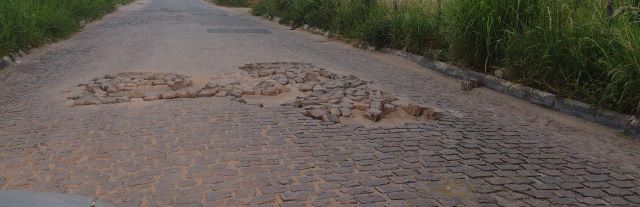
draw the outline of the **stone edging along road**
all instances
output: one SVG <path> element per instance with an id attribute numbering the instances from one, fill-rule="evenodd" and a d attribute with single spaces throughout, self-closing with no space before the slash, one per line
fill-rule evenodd
<path id="1" fill-rule="evenodd" d="M 561 112 L 565 114 L 577 117 L 609 127 L 619 130 L 626 134 L 640 139 L 640 120 L 635 116 L 598 108 L 592 105 L 571 99 L 564 98 L 560 99 L 554 94 L 518 84 L 490 75 L 477 72 L 470 69 L 466 69 L 450 64 L 443 62 L 430 60 L 429 58 L 402 51 L 386 48 L 377 51 L 397 56 L 412 61 L 425 68 L 433 70 L 450 77 L 463 80 L 473 79 L 478 80 L 480 85 L 498 92 L 512 96 L 546 108 Z"/>
<path id="2" fill-rule="evenodd" d="M 511 82 L 488 74 L 481 73 L 444 62 L 432 60 L 426 57 L 403 51 L 390 48 L 376 49 L 369 46 L 364 50 L 379 52 L 396 56 L 408 60 L 417 64 L 424 68 L 438 72 L 446 76 L 466 81 L 472 79 L 478 81 L 479 85 L 510 96 L 525 100 L 536 105 L 560 112 L 605 126 L 619 130 L 626 135 L 640 139 L 640 118 L 635 116 L 604 109 L 572 99 L 563 98 L 559 98 L 554 94 Z M 329 33 L 318 28 L 315 28 L 305 24 L 301 29 L 317 34 L 329 37 Z M 280 18 L 276 17 L 270 21 L 279 22 Z"/>

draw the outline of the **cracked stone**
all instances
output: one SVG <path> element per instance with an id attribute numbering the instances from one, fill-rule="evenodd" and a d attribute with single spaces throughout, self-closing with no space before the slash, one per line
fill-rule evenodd
<path id="1" fill-rule="evenodd" d="M 338 116 L 337 116 L 334 114 L 325 114 L 324 116 L 323 114 L 322 120 L 326 122 L 330 122 L 337 123 L 339 122 Z"/>
<path id="2" fill-rule="evenodd" d="M 175 99 L 176 97 L 175 93 L 173 92 L 164 92 L 166 93 L 162 93 L 161 96 L 162 99 Z"/>
<path id="3" fill-rule="evenodd" d="M 342 116 L 345 117 L 350 117 L 352 114 L 352 110 L 349 108 L 339 108 L 340 111 Z"/>
<path id="4" fill-rule="evenodd" d="M 382 118 L 382 114 L 383 114 L 381 110 L 372 108 L 366 111 L 365 118 L 366 118 L 372 121 L 377 122 Z"/>
<path id="5" fill-rule="evenodd" d="M 322 119 L 322 117 L 328 112 L 325 110 L 319 109 L 315 109 L 313 110 L 307 111 L 307 115 L 315 119 Z"/>
<path id="6" fill-rule="evenodd" d="M 232 89 L 229 93 L 229 95 L 237 98 L 243 97 L 241 96 L 244 94 L 243 90 L 238 88 L 236 88 Z"/>
<path id="7" fill-rule="evenodd" d="M 305 201 L 307 198 L 306 194 L 302 192 L 283 192 L 285 193 L 281 193 L 280 196 L 281 200 L 286 202 L 287 201 Z"/>
<path id="8" fill-rule="evenodd" d="M 261 93 L 262 95 L 269 96 L 275 96 L 279 94 L 279 91 L 277 90 L 272 89 L 268 89 L 266 90 L 262 90 Z"/>
<path id="9" fill-rule="evenodd" d="M 393 112 L 396 110 L 396 106 L 392 104 L 388 103 L 384 104 L 383 108 L 383 112 L 386 114 Z"/>
<path id="10" fill-rule="evenodd" d="M 159 100 L 159 96 L 155 95 L 148 95 L 150 96 L 146 96 L 142 99 L 145 101 L 152 101 Z"/>
<path id="11" fill-rule="evenodd" d="M 386 200 L 383 196 L 375 194 L 372 194 L 368 195 L 361 195 L 356 197 L 358 202 L 361 204 L 367 204 L 386 201 Z"/>
<path id="12" fill-rule="evenodd" d="M 275 71 L 271 70 L 265 70 L 263 71 L 259 71 L 258 73 L 260 77 L 265 77 L 270 76 L 275 74 Z"/>
<path id="13" fill-rule="evenodd" d="M 189 91 L 191 90 L 185 89 L 180 89 L 173 94 L 175 94 L 175 98 L 189 98 L 193 97 L 193 92 Z"/>
<path id="14" fill-rule="evenodd" d="M 220 91 L 214 96 L 217 97 L 225 97 L 229 95 L 229 92 L 227 91 L 222 90 L 224 91 Z"/>
<path id="15" fill-rule="evenodd" d="M 358 102 L 356 102 L 351 105 L 353 105 L 353 109 L 361 110 L 365 110 L 369 109 L 369 105 L 364 103 Z"/>
<path id="16" fill-rule="evenodd" d="M 306 73 L 304 79 L 305 82 L 318 82 L 320 81 L 317 77 L 316 75 L 310 73 Z"/>
<path id="17" fill-rule="evenodd" d="M 214 89 L 204 89 L 198 92 L 198 97 L 212 97 L 217 94 L 218 91 Z"/>
<path id="18" fill-rule="evenodd" d="M 289 79 L 287 78 L 281 77 L 283 78 L 279 78 L 276 80 L 279 84 L 286 85 L 289 83 Z"/>

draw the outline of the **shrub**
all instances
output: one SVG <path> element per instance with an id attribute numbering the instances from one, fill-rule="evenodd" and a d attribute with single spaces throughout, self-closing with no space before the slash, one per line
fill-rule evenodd
<path id="1" fill-rule="evenodd" d="M 335 0 L 308 0 L 306 11 L 303 15 L 304 15 L 304 20 L 307 24 L 320 29 L 329 30 L 334 27 L 335 23 L 336 10 L 338 2 Z"/>
<path id="2" fill-rule="evenodd" d="M 251 9 L 251 14 L 255 16 L 266 16 L 268 12 L 267 9 L 267 5 L 265 2 L 269 0 L 264 0 L 260 2 Z"/>
<path id="3" fill-rule="evenodd" d="M 282 16 L 285 10 L 287 3 L 288 0 L 261 0 L 252 10 L 253 15 L 264 16 L 270 18 L 270 19 L 276 16 Z"/>
<path id="4" fill-rule="evenodd" d="M 310 0 L 287 0 L 284 5 L 287 8 L 282 12 L 281 19 L 281 23 L 294 24 L 291 26 L 296 26 L 296 27 L 301 25 L 305 23 L 304 19 L 305 15 L 308 11 L 306 9 L 309 4 Z"/>

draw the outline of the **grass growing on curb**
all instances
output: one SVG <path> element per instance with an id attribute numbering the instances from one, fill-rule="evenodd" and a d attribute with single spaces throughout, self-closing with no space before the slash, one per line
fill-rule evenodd
<path id="1" fill-rule="evenodd" d="M 350 39 L 357 43 L 378 47 L 393 47 L 440 60 L 453 61 L 476 69 L 481 72 L 491 73 L 499 68 L 508 80 L 557 94 L 561 97 L 573 98 L 602 107 L 626 113 L 640 113 L 640 8 L 640 0 L 616 0 L 612 5 L 605 1 L 545 0 L 519 0 L 507 1 L 485 0 L 263 0 L 251 11 L 255 15 L 282 17 L 282 23 L 292 23 L 296 26 L 307 24 Z"/>
<path id="2" fill-rule="evenodd" d="M 126 3 L 132 0 L 66 0 L 62 1 L 54 0 L 2 0 L 0 3 L 0 56 L 23 49 L 31 47 L 36 47 L 45 43 L 66 37 L 74 32 L 78 31 L 82 26 L 80 22 L 87 22 L 99 18 L 116 7 L 116 5 Z"/>
<path id="3" fill-rule="evenodd" d="M 442 15 L 438 13 L 438 3 L 433 1 L 409 0 L 405 2 L 394 6 L 395 10 L 400 11 L 394 13 L 392 39 L 392 46 L 396 48 L 406 48 L 406 50 L 419 54 L 425 55 L 437 59 L 438 51 L 445 47 L 444 35 L 441 28 Z M 427 16 L 430 18 L 423 18 Z"/>

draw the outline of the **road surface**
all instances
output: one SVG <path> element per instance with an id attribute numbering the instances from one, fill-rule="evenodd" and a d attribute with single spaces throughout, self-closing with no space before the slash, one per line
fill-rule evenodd
<path id="1" fill-rule="evenodd" d="M 466 92 L 460 90 L 460 83 L 406 61 L 385 54 L 357 49 L 345 44 L 248 15 L 245 10 L 221 8 L 196 0 L 138 0 L 91 24 L 85 30 L 65 41 L 36 50 L 19 65 L 0 71 L 0 189 L 57 192 L 93 197 L 122 206 L 476 206 L 506 206 L 609 205 L 640 206 L 640 144 L 609 129 L 545 109 L 481 88 Z M 374 85 L 411 100 L 441 110 L 444 116 L 437 121 L 376 128 L 328 124 L 304 116 L 288 106 L 258 107 L 236 103 L 226 98 L 201 98 L 72 107 L 65 103 L 64 90 L 98 76 L 133 71 L 169 72 L 202 77 L 237 72 L 238 67 L 248 63 L 282 61 L 307 62 L 338 72 L 351 74 L 374 81 Z"/>

